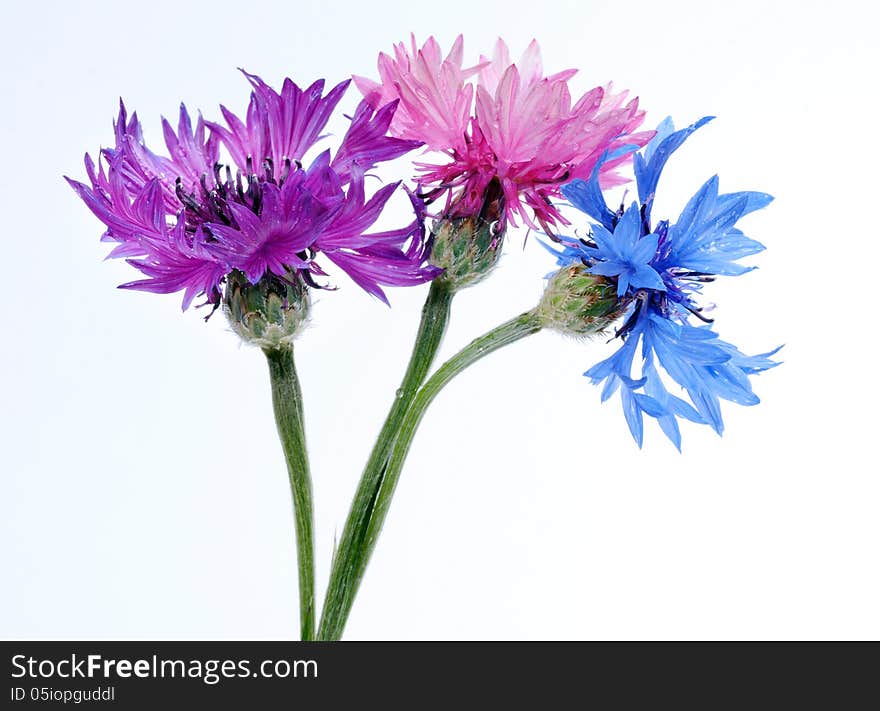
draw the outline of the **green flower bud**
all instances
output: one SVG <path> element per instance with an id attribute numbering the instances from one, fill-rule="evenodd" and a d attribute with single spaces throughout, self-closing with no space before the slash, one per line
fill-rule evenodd
<path id="1" fill-rule="evenodd" d="M 479 282 L 489 274 L 499 259 L 504 234 L 496 233 L 496 223 L 488 223 L 478 217 L 467 218 L 446 218 L 439 221 L 434 230 L 434 240 L 431 255 L 431 264 L 443 269 L 444 273 L 437 278 L 447 283 L 455 290 L 463 289 Z"/>
<path id="2" fill-rule="evenodd" d="M 445 271 L 437 279 L 445 283 L 454 291 L 474 285 L 485 278 L 498 262 L 504 237 L 504 230 L 500 219 L 504 208 L 503 192 L 499 181 L 495 178 L 487 185 L 479 215 L 458 214 L 454 205 L 450 216 L 443 217 L 436 222 L 433 229 L 433 243 L 431 255 L 431 264 Z"/>
<path id="3" fill-rule="evenodd" d="M 310 297 L 308 288 L 299 275 L 292 272 L 284 279 L 270 274 L 264 277 L 256 284 L 251 284 L 242 272 L 234 271 L 228 275 L 223 302 L 223 309 L 232 328 L 246 343 L 258 346 L 264 350 L 272 350 L 291 344 L 301 330 L 308 318 L 310 310 Z"/>
<path id="4" fill-rule="evenodd" d="M 609 280 L 601 276 L 590 274 L 584 266 L 575 264 L 561 269 L 549 278 L 546 288 L 536 311 L 543 327 L 574 335 L 586 335 L 601 332 L 621 316 L 626 304 L 621 302 L 616 295 L 616 286 Z"/>

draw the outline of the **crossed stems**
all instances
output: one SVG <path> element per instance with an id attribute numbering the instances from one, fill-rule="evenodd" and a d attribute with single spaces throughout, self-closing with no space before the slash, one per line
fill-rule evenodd
<path id="1" fill-rule="evenodd" d="M 303 426 L 302 398 L 294 364 L 292 347 L 265 351 L 269 363 L 276 420 L 287 464 L 294 504 L 299 575 L 301 639 L 337 640 L 341 637 L 361 581 L 382 529 L 401 472 L 419 424 L 433 399 L 456 375 L 488 354 L 540 330 L 542 325 L 535 311 L 529 311 L 506 322 L 473 341 L 445 363 L 425 381 L 446 330 L 455 289 L 439 278 L 432 282 L 408 367 L 364 470 L 332 562 L 332 568 L 319 627 L 315 628 L 314 563 L 312 491 Z"/>

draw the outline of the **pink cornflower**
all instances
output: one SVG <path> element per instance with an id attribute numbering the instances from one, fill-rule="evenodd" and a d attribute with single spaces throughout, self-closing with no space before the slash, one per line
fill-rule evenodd
<path id="1" fill-rule="evenodd" d="M 481 213 L 490 197 L 498 200 L 497 214 L 503 225 L 520 219 L 527 225 L 552 233 L 556 224 L 568 224 L 552 201 L 560 196 L 560 186 L 577 178 L 588 178 L 602 156 L 624 146 L 644 146 L 654 132 L 634 132 L 644 120 L 636 99 L 627 100 L 627 92 L 612 93 L 611 85 L 593 88 L 573 104 L 567 81 L 577 72 L 571 69 L 544 77 L 539 45 L 533 40 L 517 63 L 511 63 L 507 45 L 499 38 L 491 60 L 481 56 L 479 64 L 463 69 L 463 39 L 459 35 L 445 59 L 433 36 L 419 50 L 412 36 L 409 51 L 402 42 L 394 47 L 394 57 L 381 53 L 378 62 L 380 83 L 355 75 L 354 82 L 374 108 L 399 99 L 390 132 L 397 137 L 424 142 L 427 148 L 447 155 L 448 162 L 417 164 L 421 189 L 433 198 L 446 194 L 445 217 L 465 217 Z M 625 182 L 614 170 L 629 159 L 627 153 L 600 165 L 600 179 L 604 188 Z"/>

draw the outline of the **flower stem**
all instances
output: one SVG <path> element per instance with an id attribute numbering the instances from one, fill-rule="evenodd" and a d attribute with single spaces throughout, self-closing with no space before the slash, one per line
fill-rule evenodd
<path id="1" fill-rule="evenodd" d="M 401 424 L 412 401 L 426 377 L 446 330 L 454 291 L 444 280 L 434 280 L 431 285 L 422 313 L 420 325 L 406 372 L 364 470 L 334 556 L 330 578 L 324 604 L 318 638 L 322 640 L 336 640 L 340 638 L 369 559 L 370 551 L 365 545 L 367 530 L 373 514 L 373 509 L 383 478 L 386 463 Z"/>
<path id="2" fill-rule="evenodd" d="M 264 350 L 269 366 L 275 419 L 285 456 L 293 500 L 295 522 L 298 566 L 301 639 L 305 641 L 314 639 L 315 619 L 314 564 L 312 487 L 305 439 L 302 394 L 295 366 L 292 345 Z"/>
<path id="3" fill-rule="evenodd" d="M 440 367 L 418 392 L 400 422 L 398 431 L 383 467 L 368 519 L 364 523 L 365 530 L 359 551 L 358 583 L 361 578 L 376 544 L 383 525 L 404 463 L 417 429 L 429 405 L 444 386 L 463 370 L 491 352 L 541 330 L 542 326 L 537 315 L 530 311 L 510 320 L 475 340 Z M 322 626 L 320 639 L 340 639 L 353 599 L 346 607 L 339 610 L 332 626 Z"/>
<path id="4" fill-rule="evenodd" d="M 535 311 L 528 311 L 506 322 L 476 339 L 443 364 L 418 392 L 403 421 L 391 452 L 367 532 L 367 548 L 369 556 L 376 544 L 386 517 L 396 486 L 416 432 L 427 409 L 439 392 L 458 374 L 490 353 L 540 331 L 543 325 Z"/>

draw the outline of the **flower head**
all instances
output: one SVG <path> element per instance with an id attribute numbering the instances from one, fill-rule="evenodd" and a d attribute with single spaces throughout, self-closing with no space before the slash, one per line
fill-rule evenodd
<path id="1" fill-rule="evenodd" d="M 500 184 L 500 218 L 502 225 L 519 220 L 550 232 L 556 224 L 568 224 L 552 202 L 563 183 L 589 175 L 603 153 L 628 144 L 644 145 L 652 132 L 632 133 L 644 119 L 636 98 L 626 102 L 626 93 L 612 94 L 611 86 L 594 88 L 573 104 L 567 84 L 575 69 L 544 77 L 539 46 L 533 40 L 518 63 L 511 62 L 506 44 L 499 38 L 492 59 L 482 57 L 478 65 L 463 69 L 463 39 L 459 36 L 445 59 L 435 38 L 430 38 L 419 50 L 413 36 L 409 50 L 403 43 L 394 47 L 394 56 L 379 54 L 379 82 L 355 76 L 355 83 L 375 109 L 392 99 L 400 102 L 390 129 L 398 137 L 424 142 L 429 150 L 445 153 L 447 162 L 419 164 L 419 184 L 434 198 L 446 193 L 444 217 L 459 218 L 476 216 L 485 206 L 485 196 L 495 182 Z M 614 170 L 629 157 L 624 154 L 603 163 L 599 172 L 603 185 L 610 186 L 622 182 Z M 468 80 L 476 75 L 476 86 Z"/>
<path id="2" fill-rule="evenodd" d="M 749 357 L 718 337 L 697 301 L 704 285 L 719 275 L 738 276 L 752 269 L 738 264 L 738 260 L 765 249 L 761 244 L 745 236 L 735 225 L 742 216 L 768 205 L 772 196 L 757 192 L 719 193 L 717 176 L 710 178 L 688 203 L 677 220 L 652 223 L 651 212 L 658 178 L 667 159 L 691 133 L 708 121 L 709 117 L 677 132 L 669 118 L 660 125 L 655 137 L 634 159 L 639 201 L 613 212 L 605 203 L 599 183 L 600 164 L 594 168 L 589 180 L 576 180 L 561 190 L 573 205 L 597 220 L 588 239 L 562 239 L 562 250 L 556 253 L 560 265 L 577 265 L 615 285 L 624 320 L 615 335 L 624 341 L 619 350 L 584 373 L 596 384 L 604 383 L 602 401 L 619 391 L 626 420 L 638 445 L 643 443 L 643 415 L 654 417 L 670 440 L 680 449 L 679 417 L 711 426 L 721 435 L 723 428 L 720 399 L 750 406 L 759 402 L 752 390 L 748 377 L 778 364 L 770 359 L 776 351 Z M 688 401 L 668 391 L 661 370 L 687 393 Z M 641 343 L 640 373 L 633 372 Z M 693 317 L 702 322 L 694 326 Z"/>
<path id="3" fill-rule="evenodd" d="M 334 158 L 327 150 L 305 166 L 302 161 L 318 141 L 349 82 L 343 82 L 325 93 L 322 79 L 303 89 L 287 78 L 278 93 L 255 75 L 244 73 L 253 88 L 244 121 L 224 107 L 220 107 L 226 125 L 198 119 L 194 127 L 185 106 L 181 106 L 177 132 L 163 119 L 167 158 L 147 149 L 136 113 L 129 117 L 122 103 L 115 126 L 116 146 L 102 151 L 96 164 L 87 154 L 85 161 L 88 184 L 68 179 L 71 186 L 106 227 L 103 239 L 116 243 L 110 256 L 125 258 L 146 277 L 121 286 L 159 293 L 184 291 L 184 309 L 199 295 L 217 307 L 230 276 L 240 274 L 253 286 L 263 279 L 300 282 L 315 287 L 314 275 L 325 275 L 318 256 L 322 253 L 368 292 L 386 301 L 382 286 L 419 284 L 434 277 L 438 270 L 425 264 L 427 247 L 421 204 L 416 202 L 413 222 L 393 231 L 369 232 L 400 183 L 387 184 L 367 199 L 364 183 L 365 174 L 381 162 L 391 160 L 421 145 L 415 141 L 387 135 L 396 107 L 394 102 L 374 111 L 367 102 L 361 102 Z M 221 165 L 220 148 L 225 148 L 231 160 Z M 236 290 L 242 290 L 242 279 L 236 278 Z M 273 292 L 288 293 L 279 285 Z"/>

